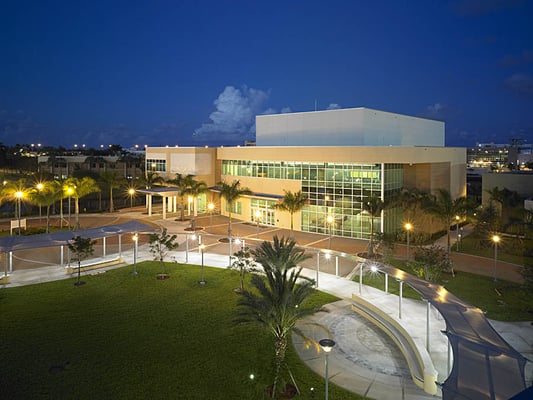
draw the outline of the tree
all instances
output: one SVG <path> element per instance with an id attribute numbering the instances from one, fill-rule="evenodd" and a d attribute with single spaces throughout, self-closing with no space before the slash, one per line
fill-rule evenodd
<path id="1" fill-rule="evenodd" d="M 256 291 L 243 290 L 238 301 L 239 310 L 236 321 L 240 323 L 255 323 L 264 328 L 273 335 L 274 341 L 275 368 L 272 391 L 272 398 L 276 395 L 281 369 L 285 365 L 285 358 L 288 342 L 291 332 L 303 336 L 300 330 L 296 328 L 297 321 L 322 309 L 306 305 L 306 301 L 313 291 L 314 280 L 301 276 L 302 268 L 297 264 L 310 257 L 301 249 L 295 248 L 295 241 L 290 238 L 286 239 L 275 236 L 272 242 L 264 242 L 252 252 L 257 262 L 263 266 L 265 276 L 255 275 L 251 276 L 251 284 Z"/>
<path id="2" fill-rule="evenodd" d="M 100 173 L 100 177 L 103 182 L 109 187 L 110 200 L 109 211 L 112 212 L 114 211 L 113 193 L 113 189 L 118 189 L 124 182 L 126 180 L 115 171 L 105 171 Z"/>
<path id="3" fill-rule="evenodd" d="M 436 195 L 432 196 L 429 196 L 424 208 L 425 211 L 442 222 L 445 227 L 447 235 L 447 247 L 446 252 L 448 259 L 450 258 L 451 248 L 451 225 L 455 222 L 455 217 L 464 215 L 472 209 L 472 205 L 467 197 L 459 197 L 453 200 L 449 191 L 444 189 L 438 189 Z"/>
<path id="4" fill-rule="evenodd" d="M 97 192 L 101 192 L 99 187 L 94 179 L 88 177 L 80 178 L 69 178 L 65 181 L 64 188 L 64 197 L 70 197 L 74 198 L 75 206 L 75 229 L 80 229 L 79 218 L 79 199 L 92 193 Z"/>
<path id="5" fill-rule="evenodd" d="M 244 291 L 244 277 L 246 272 L 255 272 L 257 266 L 255 261 L 252 257 L 252 251 L 248 248 L 245 247 L 238 251 L 234 253 L 233 257 L 234 261 L 232 263 L 229 268 L 234 269 L 239 271 L 240 279 L 240 287 L 239 291 L 242 292 Z"/>
<path id="6" fill-rule="evenodd" d="M 86 283 L 80 281 L 81 273 L 81 261 L 94 253 L 94 247 L 93 247 L 96 243 L 96 241 L 89 238 L 82 238 L 81 236 L 77 236 L 68 243 L 68 247 L 71 252 L 76 255 L 78 266 L 77 282 L 75 284 L 76 286 L 80 286 Z"/>
<path id="7" fill-rule="evenodd" d="M 228 236 L 231 238 L 232 229 L 231 231 L 233 205 L 239 198 L 245 195 L 251 195 L 252 193 L 251 189 L 240 187 L 240 180 L 235 180 L 230 184 L 223 182 L 219 182 L 220 196 L 224 198 L 227 204 L 229 216 L 228 232 Z"/>
<path id="8" fill-rule="evenodd" d="M 199 181 L 192 179 L 186 187 L 182 190 L 183 196 L 189 196 L 192 198 L 193 214 L 191 218 L 191 228 L 194 232 L 195 228 L 195 218 L 197 214 L 197 209 L 196 205 L 197 199 L 200 195 L 208 191 L 207 184 L 203 181 Z"/>
<path id="9" fill-rule="evenodd" d="M 51 181 L 42 183 L 42 187 L 39 189 L 34 189 L 30 196 L 32 200 L 30 200 L 40 207 L 46 207 L 46 233 L 50 233 L 50 210 L 51 206 L 61 199 L 63 195 L 62 184 L 58 181 Z"/>
<path id="10" fill-rule="evenodd" d="M 15 205 L 15 218 L 21 214 L 21 210 L 18 208 L 21 208 L 23 200 L 30 200 L 32 189 L 27 187 L 25 178 L 23 178 L 15 182 L 8 182 L 2 187 L 0 203 L 7 201 L 13 201 Z"/>
<path id="11" fill-rule="evenodd" d="M 164 183 L 165 181 L 157 172 L 149 171 L 147 171 L 145 176 L 143 180 L 144 180 L 145 188 L 147 189 L 151 189 L 154 185 L 158 185 Z"/>
<path id="12" fill-rule="evenodd" d="M 179 196 L 180 200 L 180 220 L 183 221 L 184 219 L 184 202 L 185 190 L 193 184 L 194 180 L 194 175 L 189 174 L 185 175 L 180 173 L 176 173 L 176 177 L 168 182 L 175 185 L 179 188 L 180 192 Z"/>
<path id="13" fill-rule="evenodd" d="M 165 275 L 165 268 L 164 260 L 168 252 L 178 248 L 179 244 L 176 241 L 178 235 L 174 234 L 170 235 L 164 227 L 161 233 L 154 233 L 149 235 L 149 241 L 150 251 L 154 257 L 154 260 L 159 261 L 162 269 L 162 274 Z"/>
<path id="14" fill-rule="evenodd" d="M 379 195 L 375 193 L 371 193 L 368 197 L 359 198 L 362 204 L 362 210 L 368 214 L 370 218 L 370 236 L 368 256 L 370 258 L 374 258 L 374 219 L 381 216 L 382 211 L 384 210 L 386 205 Z"/>
<path id="15" fill-rule="evenodd" d="M 293 193 L 290 191 L 284 191 L 284 195 L 282 199 L 276 204 L 276 208 L 280 210 L 290 212 L 290 228 L 291 232 L 290 236 L 293 237 L 293 217 L 295 213 L 303 209 L 306 204 L 308 199 L 306 195 L 300 191 Z"/>
<path id="16" fill-rule="evenodd" d="M 435 245 L 427 247 L 421 247 L 416 250 L 414 258 L 416 262 L 410 262 L 410 264 L 417 276 L 431 282 L 438 282 L 442 272 L 447 272 L 451 270 L 451 262 L 446 256 L 446 252 L 442 247 Z"/>

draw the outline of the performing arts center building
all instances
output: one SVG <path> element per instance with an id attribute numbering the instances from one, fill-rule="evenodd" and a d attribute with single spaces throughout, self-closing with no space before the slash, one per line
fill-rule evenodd
<path id="1" fill-rule="evenodd" d="M 466 148 L 445 147 L 445 122 L 362 108 L 320 111 L 256 116 L 256 145 L 231 147 L 146 147 L 146 172 L 156 172 L 166 179 L 174 179 L 177 173 L 195 175 L 195 179 L 204 181 L 211 190 L 197 199 L 196 211 L 206 213 L 208 203 L 214 202 L 218 213 L 228 215 L 228 206 L 218 194 L 217 182 L 239 180 L 242 186 L 250 189 L 254 194 L 240 198 L 233 204 L 232 217 L 245 221 L 290 229 L 290 214 L 274 207 L 286 191 L 301 191 L 309 198 L 306 206 L 294 216 L 294 229 L 307 232 L 330 233 L 335 236 L 369 239 L 370 233 L 370 216 L 362 210 L 362 201 L 373 193 L 386 200 L 403 189 L 416 188 L 422 192 L 433 193 L 440 188 L 448 190 L 454 198 L 466 195 Z M 401 230 L 403 222 L 402 209 L 386 209 L 374 222 L 375 232 L 393 232 Z M 163 198 L 164 207 L 175 212 L 176 198 Z"/>

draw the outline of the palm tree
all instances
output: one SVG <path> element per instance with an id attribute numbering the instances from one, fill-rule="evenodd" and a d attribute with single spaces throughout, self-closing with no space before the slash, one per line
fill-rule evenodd
<path id="1" fill-rule="evenodd" d="M 444 224 L 447 234 L 447 257 L 450 258 L 451 246 L 451 226 L 454 222 L 457 215 L 460 216 L 464 215 L 473 207 L 467 197 L 459 197 L 453 200 L 449 191 L 445 189 L 438 189 L 436 195 L 428 197 L 428 201 L 424 206 L 425 211 L 436 218 Z"/>
<path id="2" fill-rule="evenodd" d="M 24 200 L 30 200 L 30 196 L 32 192 L 32 189 L 26 186 L 26 180 L 22 178 L 15 182 L 7 182 L 3 188 L 2 187 L 0 202 L 7 201 L 13 201 L 15 205 L 15 218 L 19 217 L 19 223 L 20 221 L 22 202 Z M 18 233 L 20 236 L 20 223 L 19 225 Z"/>
<path id="3" fill-rule="evenodd" d="M 276 391 L 282 366 L 286 366 L 285 358 L 288 342 L 291 332 L 303 336 L 300 330 L 296 328 L 296 323 L 302 318 L 321 310 L 321 309 L 304 304 L 313 291 L 314 280 L 301 276 L 302 268 L 297 265 L 311 256 L 305 254 L 304 250 L 295 248 L 296 242 L 292 239 L 279 238 L 275 236 L 272 243 L 264 241 L 253 253 L 257 262 L 263 266 L 265 276 L 251 275 L 251 285 L 257 290 L 253 291 L 243 290 L 238 301 L 239 309 L 236 322 L 243 323 L 257 323 L 273 335 L 274 339 L 275 369 L 272 392 L 272 397 L 276 397 Z"/>
<path id="4" fill-rule="evenodd" d="M 46 207 L 46 233 L 50 233 L 50 207 L 62 198 L 63 194 L 63 190 L 60 181 L 55 181 L 46 182 L 42 183 L 42 187 L 39 189 L 33 190 L 30 196 L 33 202 L 41 207 Z"/>
<path id="5" fill-rule="evenodd" d="M 183 201 L 185 193 L 184 193 L 188 187 L 192 186 L 195 181 L 194 176 L 190 174 L 184 175 L 180 173 L 176 173 L 176 177 L 168 182 L 175 185 L 180 189 L 180 211 L 181 215 L 180 216 L 180 220 L 183 221 L 184 217 L 184 206 Z"/>
<path id="6" fill-rule="evenodd" d="M 115 171 L 111 171 L 107 170 L 109 171 L 104 171 L 100 173 L 100 177 L 103 182 L 109 187 L 110 199 L 109 211 L 112 212 L 114 211 L 113 193 L 113 189 L 118 189 L 124 182 L 126 180 Z"/>
<path id="7" fill-rule="evenodd" d="M 370 258 L 374 257 L 374 222 L 375 218 L 380 217 L 382 212 L 386 207 L 386 203 L 382 200 L 380 196 L 375 193 L 371 193 L 368 197 L 359 198 L 358 200 L 362 202 L 362 210 L 368 214 L 370 218 L 370 236 L 368 256 Z"/>
<path id="8" fill-rule="evenodd" d="M 276 204 L 276 208 L 280 210 L 286 211 L 290 213 L 290 226 L 291 232 L 290 237 L 293 237 L 293 217 L 295 213 L 303 209 L 306 204 L 308 199 L 306 195 L 300 191 L 293 193 L 290 191 L 284 191 L 284 195 L 282 199 Z"/>
<path id="9" fill-rule="evenodd" d="M 203 181 L 197 181 L 193 179 L 189 184 L 183 191 L 183 196 L 189 196 L 192 198 L 193 214 L 191 218 L 191 227 L 194 232 L 195 229 L 195 218 L 197 214 L 197 209 L 196 204 L 197 198 L 208 190 L 207 184 Z"/>
<path id="10" fill-rule="evenodd" d="M 146 189 L 151 189 L 154 185 L 158 185 L 164 183 L 165 180 L 156 172 L 151 171 L 147 171 L 146 174 L 144 178 L 144 182 Z"/>
<path id="11" fill-rule="evenodd" d="M 65 194 L 73 198 L 75 202 L 75 229 L 80 229 L 79 218 L 79 199 L 89 194 L 96 192 L 101 192 L 99 187 L 94 179 L 87 177 L 80 178 L 73 178 L 69 178 L 65 181 L 64 190 Z M 66 192 L 70 189 L 70 193 Z"/>
<path id="12" fill-rule="evenodd" d="M 245 195 L 251 195 L 252 193 L 251 189 L 240 187 L 240 180 L 235 180 L 230 184 L 223 182 L 219 182 L 220 194 L 221 197 L 224 198 L 227 204 L 229 218 L 228 231 L 228 235 L 231 241 L 231 236 L 232 212 L 234 203 L 241 197 Z"/>

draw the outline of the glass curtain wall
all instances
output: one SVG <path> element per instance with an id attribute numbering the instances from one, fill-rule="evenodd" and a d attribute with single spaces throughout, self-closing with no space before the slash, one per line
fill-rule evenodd
<path id="1" fill-rule="evenodd" d="M 397 164 L 318 163 L 304 162 L 276 162 L 233 160 L 224 160 L 222 164 L 222 174 L 227 175 L 279 179 L 292 179 L 302 181 L 302 192 L 308 196 L 309 203 L 301 212 L 302 231 L 327 234 L 331 231 L 331 235 L 368 239 L 370 234 L 370 216 L 362 210 L 362 202 L 367 197 L 375 193 L 383 199 L 387 199 L 403 187 L 403 165 Z M 397 230 L 399 222 L 398 212 L 394 210 L 386 210 L 383 228 L 380 217 L 375 218 L 374 227 L 376 232 Z M 252 201 L 252 215 L 259 206 Z M 268 207 L 271 211 L 272 218 L 274 222 L 274 207 Z"/>

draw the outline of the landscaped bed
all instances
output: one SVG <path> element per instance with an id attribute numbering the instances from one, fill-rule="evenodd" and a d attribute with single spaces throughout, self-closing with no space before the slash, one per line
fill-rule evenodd
<path id="1" fill-rule="evenodd" d="M 271 336 L 255 326 L 237 326 L 233 323 L 237 297 L 233 290 L 240 284 L 237 271 L 206 268 L 206 286 L 199 285 L 201 267 L 178 264 L 167 264 L 170 279 L 161 281 L 155 278 L 161 267 L 158 262 L 144 262 L 137 265 L 138 276 L 131 275 L 131 266 L 96 275 L 81 277 L 87 284 L 76 288 L 72 279 L 24 287 L 1 289 L 0 294 L 0 397 L 12 399 L 52 399 L 65 398 L 88 399 L 266 399 L 265 390 L 272 383 L 273 347 Z M 288 355 L 288 361 L 304 399 L 311 398 L 310 388 L 315 387 L 315 398 L 324 398 L 324 379 L 316 375 L 305 366 L 291 348 Z M 337 399 L 358 399 L 362 398 L 330 384 L 330 397 Z M 318 305 L 337 300 L 332 296 L 318 292 L 310 300 Z"/>

